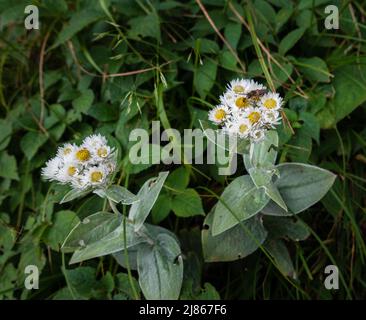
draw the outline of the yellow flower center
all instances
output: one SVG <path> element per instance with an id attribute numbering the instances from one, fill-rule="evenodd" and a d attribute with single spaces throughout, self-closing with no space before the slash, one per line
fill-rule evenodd
<path id="1" fill-rule="evenodd" d="M 84 148 L 79 150 L 78 150 L 76 154 L 76 157 L 78 160 L 83 162 L 89 160 L 90 158 L 90 153 L 88 149 Z"/>
<path id="2" fill-rule="evenodd" d="M 239 131 L 240 133 L 244 133 L 248 130 L 248 126 L 244 124 L 241 124 L 239 127 Z"/>
<path id="3" fill-rule="evenodd" d="M 63 152 L 64 155 L 67 155 L 71 153 L 71 148 L 68 147 L 64 149 Z"/>
<path id="4" fill-rule="evenodd" d="M 91 173 L 91 181 L 94 182 L 100 182 L 102 180 L 103 176 L 102 172 L 99 171 L 95 171 Z"/>
<path id="5" fill-rule="evenodd" d="M 68 175 L 71 176 L 75 175 L 76 173 L 76 168 L 74 166 L 70 166 L 67 171 Z"/>
<path id="6" fill-rule="evenodd" d="M 102 147 L 98 149 L 97 152 L 98 156 L 104 158 L 107 156 L 107 149 L 104 147 Z"/>
<path id="7" fill-rule="evenodd" d="M 248 99 L 244 97 L 240 97 L 236 99 L 235 103 L 238 108 L 245 108 L 249 106 L 250 104 Z"/>
<path id="8" fill-rule="evenodd" d="M 226 115 L 226 112 L 222 109 L 218 109 L 215 113 L 215 118 L 220 121 L 223 120 Z"/>
<path id="9" fill-rule="evenodd" d="M 258 122 L 260 120 L 261 116 L 259 112 L 254 111 L 250 113 L 248 117 L 249 121 L 253 124 Z"/>
<path id="10" fill-rule="evenodd" d="M 237 85 L 233 87 L 233 91 L 238 94 L 243 93 L 245 92 L 245 88 L 244 87 L 240 85 Z"/>
<path id="11" fill-rule="evenodd" d="M 271 98 L 269 99 L 268 99 L 263 103 L 266 108 L 268 109 L 272 109 L 276 107 L 277 105 L 276 100 L 275 100 Z"/>

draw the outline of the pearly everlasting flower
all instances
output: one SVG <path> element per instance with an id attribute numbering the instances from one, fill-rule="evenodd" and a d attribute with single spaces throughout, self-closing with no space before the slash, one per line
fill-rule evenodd
<path id="1" fill-rule="evenodd" d="M 57 156 L 63 159 L 72 160 L 73 157 L 77 148 L 78 147 L 74 144 L 67 143 L 62 146 L 58 148 L 57 152 Z"/>
<path id="2" fill-rule="evenodd" d="M 250 122 L 252 126 L 259 125 L 262 123 L 262 113 L 260 109 L 253 107 L 249 107 L 245 112 L 243 116 L 246 119 Z"/>
<path id="3" fill-rule="evenodd" d="M 282 98 L 276 93 L 266 93 L 260 100 L 260 107 L 266 110 L 277 110 L 281 108 L 282 102 Z"/>
<path id="4" fill-rule="evenodd" d="M 109 181 L 116 168 L 115 151 L 109 146 L 105 137 L 99 134 L 92 135 L 84 139 L 83 143 L 79 146 L 68 143 L 58 148 L 56 157 L 48 161 L 42 171 L 42 175 L 45 179 L 57 181 L 62 184 L 69 184 L 72 188 L 84 190 L 88 188 L 104 188 Z"/>
<path id="5" fill-rule="evenodd" d="M 79 174 L 81 170 L 81 166 L 79 163 L 70 161 L 64 161 L 63 165 L 60 169 L 57 175 L 57 180 L 63 184 L 65 184 L 73 181 Z"/>
<path id="6" fill-rule="evenodd" d="M 247 138 L 250 134 L 252 126 L 252 124 L 248 120 L 244 118 L 239 118 L 241 119 L 236 119 L 238 120 L 234 123 L 233 130 L 235 134 L 236 134 L 241 138 Z"/>
<path id="7" fill-rule="evenodd" d="M 102 164 L 99 165 L 90 167 L 89 167 L 84 174 L 82 178 L 82 182 L 86 185 L 91 186 L 100 186 L 105 184 L 107 180 L 108 174 L 109 176 L 109 171 L 106 165 Z"/>
<path id="8" fill-rule="evenodd" d="M 230 115 L 230 111 L 228 107 L 225 105 L 219 105 L 217 106 L 209 112 L 209 119 L 215 123 L 218 124 L 223 123 L 228 116 Z"/>
<path id="9" fill-rule="evenodd" d="M 281 116 L 278 110 L 266 110 L 262 112 L 263 119 L 263 123 L 270 128 L 274 128 L 276 125 L 280 124 L 281 120 Z"/>
<path id="10" fill-rule="evenodd" d="M 253 142 L 259 142 L 263 140 L 265 136 L 265 130 L 263 129 L 255 129 L 253 130 L 252 130 L 250 134 L 252 139 L 255 141 Z"/>
<path id="11" fill-rule="evenodd" d="M 50 181 L 57 180 L 57 176 L 59 171 L 62 166 L 62 160 L 60 157 L 56 156 L 56 157 L 46 162 L 46 166 L 42 169 L 42 176 L 47 180 L 52 180 Z"/>
<path id="12" fill-rule="evenodd" d="M 225 92 L 220 97 L 220 104 L 210 111 L 209 116 L 209 120 L 213 122 L 221 128 L 224 134 L 237 136 L 243 139 L 247 139 L 253 142 L 257 142 L 263 139 L 267 130 L 274 129 L 276 125 L 280 124 L 281 120 L 280 112 L 283 104 L 283 99 L 276 93 L 268 91 L 266 87 L 258 83 L 251 79 L 235 79 L 229 83 Z"/>

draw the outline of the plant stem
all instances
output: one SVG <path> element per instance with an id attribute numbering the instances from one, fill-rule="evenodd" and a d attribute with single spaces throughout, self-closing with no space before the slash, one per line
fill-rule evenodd
<path id="1" fill-rule="evenodd" d="M 127 216 L 124 212 L 123 219 L 123 232 L 124 252 L 129 282 L 135 298 L 135 300 L 140 300 L 139 294 L 138 293 L 134 285 L 131 269 L 129 261 L 129 257 L 127 247 L 126 225 Z M 108 199 L 111 208 L 113 212 L 120 215 L 121 214 L 118 210 L 115 203 L 112 200 Z"/>

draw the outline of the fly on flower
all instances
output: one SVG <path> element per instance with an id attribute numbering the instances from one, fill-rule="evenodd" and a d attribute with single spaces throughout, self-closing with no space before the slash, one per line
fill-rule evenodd
<path id="1" fill-rule="evenodd" d="M 220 104 L 209 112 L 209 120 L 220 126 L 225 134 L 232 135 L 254 142 L 260 142 L 265 136 L 266 131 L 274 128 L 281 123 L 281 115 L 283 100 L 277 93 L 271 92 L 264 86 L 250 79 L 235 79 L 229 83 L 226 90 L 220 97 Z"/>
<path id="2" fill-rule="evenodd" d="M 116 167 L 115 150 L 109 146 L 105 137 L 99 134 L 86 137 L 80 146 L 68 143 L 58 148 L 56 156 L 48 161 L 42 171 L 42 175 L 45 179 L 58 182 L 62 184 L 69 184 L 73 189 L 84 190 L 91 188 L 95 189 L 105 187 L 109 181 Z"/>

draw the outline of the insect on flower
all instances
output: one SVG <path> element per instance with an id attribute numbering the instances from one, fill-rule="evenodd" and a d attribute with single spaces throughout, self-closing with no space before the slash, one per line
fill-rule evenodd
<path id="1" fill-rule="evenodd" d="M 228 84 L 227 89 L 220 97 L 220 104 L 209 112 L 209 120 L 221 127 L 226 134 L 238 136 L 243 139 L 248 139 L 253 142 L 260 142 L 265 136 L 265 132 L 280 124 L 283 100 L 278 94 L 270 91 L 264 86 L 251 79 L 235 79 Z"/>

